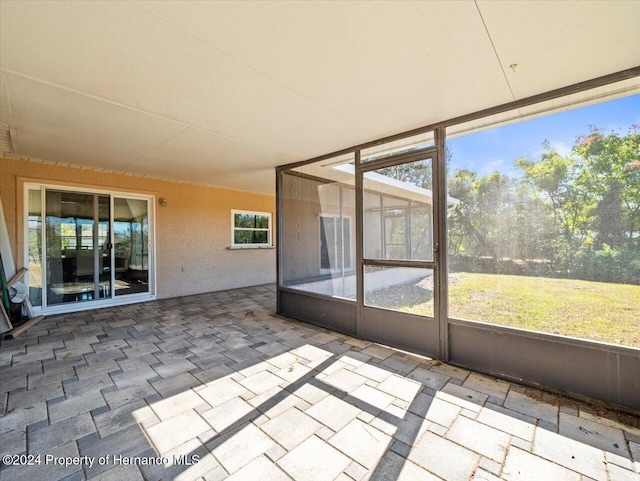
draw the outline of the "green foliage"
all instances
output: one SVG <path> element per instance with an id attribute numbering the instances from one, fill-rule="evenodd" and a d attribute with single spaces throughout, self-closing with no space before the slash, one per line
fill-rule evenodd
<path id="1" fill-rule="evenodd" d="M 422 160 L 419 161 L 383 168 L 376 171 L 378 173 L 396 180 L 402 181 L 429 190 L 433 190 L 432 175 L 432 165 L 431 160 Z"/>
<path id="2" fill-rule="evenodd" d="M 471 258 L 493 258 L 493 263 L 484 262 L 499 273 L 503 266 L 513 267 L 512 260 L 522 260 L 519 264 L 538 271 L 543 264 L 553 276 L 640 284 L 640 133 L 634 124 L 625 136 L 613 131 L 607 134 L 593 126 L 589 135 L 579 137 L 569 155 L 562 155 L 544 140 L 543 152 L 537 160 L 522 158 L 514 160 L 514 166 L 522 173 L 514 178 L 496 172 L 480 177 L 476 172 L 467 169 L 456 171 L 449 179 L 449 194 L 461 202 L 449 211 L 449 246 L 454 266 L 456 256 L 465 258 L 465 264 L 475 270 L 482 262 L 471 262 Z"/>
<path id="3" fill-rule="evenodd" d="M 460 170 L 449 181 L 449 194 L 461 202 L 449 211 L 449 244 L 453 256 L 462 254 L 500 258 L 538 258 L 553 248 L 553 238 L 546 234 L 553 226 L 545 210 L 544 203 L 536 191 L 530 186 L 520 181 L 498 173 L 494 173 L 481 177 L 469 170 Z M 537 236 L 539 242 L 530 241 Z"/>
<path id="4" fill-rule="evenodd" d="M 576 140 L 574 151 L 584 160 L 585 168 L 577 182 L 598 197 L 598 211 L 595 216 L 594 229 L 600 233 L 596 240 L 600 247 L 604 242 L 613 245 L 630 245 L 638 242 L 638 238 L 634 236 L 640 227 L 640 133 L 637 125 L 632 125 L 625 136 L 613 131 L 606 135 L 596 127 L 591 126 L 591 133 Z"/>
<path id="5" fill-rule="evenodd" d="M 574 269 L 571 273 L 572 278 L 618 283 L 635 284 L 640 284 L 640 251 L 637 249 L 633 249 L 622 247 L 614 248 L 604 243 L 601 250 L 581 250 L 576 259 Z"/>

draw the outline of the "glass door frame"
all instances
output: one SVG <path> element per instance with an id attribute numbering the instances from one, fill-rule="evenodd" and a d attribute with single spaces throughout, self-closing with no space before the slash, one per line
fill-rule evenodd
<path id="1" fill-rule="evenodd" d="M 42 274 L 41 272 L 42 300 L 40 306 L 34 306 L 34 311 L 45 314 L 51 314 L 87 310 L 102 307 L 127 304 L 156 299 L 156 285 L 155 212 L 155 196 L 124 191 L 114 191 L 87 187 L 33 182 L 26 182 L 22 185 L 23 191 L 23 264 L 27 269 L 29 265 L 29 223 L 28 219 L 29 207 L 29 191 L 40 190 L 41 216 L 42 228 L 40 234 Z M 50 305 L 47 304 L 46 227 L 46 190 L 63 191 L 84 194 L 109 196 L 109 243 L 113 247 L 115 238 L 114 225 L 115 212 L 114 207 L 114 198 L 143 200 L 147 202 L 147 213 L 149 221 L 148 246 L 149 258 L 148 291 L 139 293 L 116 296 L 115 281 L 115 268 L 110 268 L 110 279 L 111 287 L 109 296 L 101 299 L 96 299 L 85 302 L 73 302 Z M 111 266 L 115 266 L 115 249 L 112 247 L 109 254 Z"/>
<path id="2" fill-rule="evenodd" d="M 360 162 L 360 152 L 356 151 L 356 254 L 357 284 L 356 333 L 359 338 L 370 338 L 369 325 L 381 324 L 380 320 L 386 316 L 392 322 L 417 321 L 432 322 L 432 344 L 424 343 L 423 347 L 411 346 L 423 353 L 437 356 L 440 359 L 448 359 L 447 289 L 446 228 L 446 210 L 447 200 L 443 141 L 443 129 L 436 129 L 435 133 L 436 139 L 435 146 L 365 162 Z M 431 158 L 432 192 L 433 261 L 417 260 L 372 259 L 365 257 L 364 214 L 365 174 L 382 168 L 406 164 Z M 433 270 L 433 279 L 434 313 L 433 317 L 423 316 L 385 309 L 365 304 L 365 270 L 366 266 L 424 268 Z M 402 346 L 402 341 L 395 343 L 393 339 L 387 338 L 388 343 L 406 349 L 410 346 Z M 422 327 L 416 327 L 414 332 L 424 334 Z"/>

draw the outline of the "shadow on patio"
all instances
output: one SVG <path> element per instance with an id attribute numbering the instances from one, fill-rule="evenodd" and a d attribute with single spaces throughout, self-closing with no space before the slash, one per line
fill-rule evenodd
<path id="1" fill-rule="evenodd" d="M 640 467 L 640 431 L 637 418 L 596 410 L 587 405 L 362 341 L 273 314 L 274 286 L 262 286 L 48 318 L 22 338 L 0 345 L 0 449 L 3 454 L 41 455 L 41 465 L 1 467 L 1 481 L 17 479 L 143 479 L 152 480 L 231 479 L 306 480 L 486 480 L 557 479 L 638 480 Z M 80 464 L 62 464 L 67 458 Z"/>

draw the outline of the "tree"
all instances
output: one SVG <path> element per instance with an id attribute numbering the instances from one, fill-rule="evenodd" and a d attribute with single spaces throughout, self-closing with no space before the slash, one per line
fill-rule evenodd
<path id="1" fill-rule="evenodd" d="M 571 268 L 575 254 L 588 233 L 589 220 L 589 213 L 594 207 L 594 197 L 585 186 L 577 182 L 583 170 L 583 165 L 580 160 L 571 156 L 561 156 L 546 139 L 543 143 L 543 152 L 539 160 L 535 161 L 524 158 L 520 158 L 515 161 L 515 166 L 523 170 L 523 179 L 545 196 L 550 204 L 553 217 L 559 227 L 564 243 L 558 246 L 562 251 L 561 256 L 564 260 L 562 268 L 566 271 Z"/>
<path id="2" fill-rule="evenodd" d="M 466 249 L 463 245 L 471 243 L 482 246 L 484 246 L 484 237 L 476 228 L 474 220 L 478 218 L 479 212 L 479 208 L 477 198 L 477 173 L 470 170 L 464 169 L 456 171 L 449 179 L 448 183 L 449 195 L 459 201 L 449 212 L 449 228 L 448 232 L 450 253 L 453 255 L 464 253 Z"/>
<path id="3" fill-rule="evenodd" d="M 396 180 L 409 183 L 425 189 L 432 190 L 433 186 L 432 171 L 432 163 L 430 159 L 397 165 L 380 169 L 376 171 L 378 173 Z"/>
<path id="4" fill-rule="evenodd" d="M 618 132 L 612 131 L 605 135 L 601 129 L 591 125 L 591 134 L 577 138 L 574 148 L 575 153 L 583 159 L 584 169 L 577 182 L 599 199 L 592 228 L 597 231 L 596 239 L 599 249 L 605 243 L 612 246 L 627 245 L 640 245 L 640 240 L 637 231 L 640 227 L 640 126 L 633 124 L 628 130 L 627 135 L 622 136 Z"/>

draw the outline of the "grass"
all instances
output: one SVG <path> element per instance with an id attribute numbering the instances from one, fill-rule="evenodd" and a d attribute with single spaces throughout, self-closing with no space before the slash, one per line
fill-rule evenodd
<path id="1" fill-rule="evenodd" d="M 496 324 L 636 347 L 640 347 L 640 286 L 575 280 L 471 273 L 456 273 L 452 276 L 449 293 L 450 317 L 488 322 Z M 433 313 L 433 300 L 407 305 L 406 300 L 400 310 L 426 315 Z"/>

